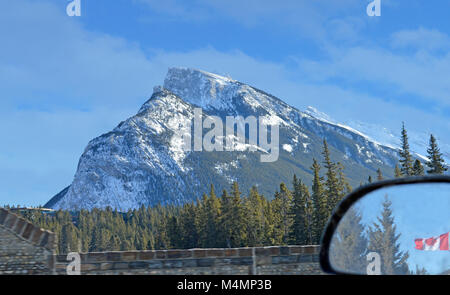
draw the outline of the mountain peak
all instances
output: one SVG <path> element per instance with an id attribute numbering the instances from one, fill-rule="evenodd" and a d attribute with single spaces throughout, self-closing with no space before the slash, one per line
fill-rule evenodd
<path id="1" fill-rule="evenodd" d="M 320 111 L 314 107 L 310 106 L 308 106 L 306 110 L 304 110 L 305 113 L 318 119 L 323 121 L 330 122 L 334 123 L 334 121 L 330 116 L 325 113 Z"/>
<path id="2" fill-rule="evenodd" d="M 225 84 L 231 82 L 237 82 L 230 77 L 227 77 L 195 68 L 179 67 L 173 67 L 169 68 L 166 76 L 165 81 L 174 81 L 179 80 L 177 81 L 183 80 L 185 81 L 190 79 L 202 77 L 209 80 L 213 80 L 219 83 Z"/>
<path id="3" fill-rule="evenodd" d="M 231 105 L 230 94 L 238 88 L 239 83 L 231 78 L 222 76 L 197 69 L 177 67 L 175 68 L 169 68 L 168 72 L 164 81 L 164 88 L 175 94 L 191 104 L 207 109 L 211 108 L 220 109 L 228 109 Z"/>

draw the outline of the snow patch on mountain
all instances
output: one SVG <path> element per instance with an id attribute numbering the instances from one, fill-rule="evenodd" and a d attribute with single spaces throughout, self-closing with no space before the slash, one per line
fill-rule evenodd
<path id="1" fill-rule="evenodd" d="M 289 153 L 290 153 L 294 150 L 293 149 L 292 145 L 288 144 L 284 144 L 283 143 L 282 148 Z"/>
<path id="2" fill-rule="evenodd" d="M 393 148 L 391 149 L 398 150 L 401 146 L 401 137 L 400 132 L 395 132 L 378 124 L 375 124 L 353 120 L 349 121 L 344 124 L 339 123 L 325 113 L 322 112 L 313 107 L 309 106 L 304 112 L 324 122 L 344 128 L 354 134 L 357 134 L 374 143 L 375 147 L 383 146 Z M 410 147 L 413 154 L 424 161 L 428 161 L 427 157 L 425 156 L 428 145 L 429 134 L 424 132 L 408 131 L 408 135 Z M 450 159 L 450 144 L 443 142 L 439 142 L 439 145 L 444 156 L 448 163 Z"/>
<path id="3" fill-rule="evenodd" d="M 185 68 L 170 68 L 164 82 L 164 88 L 170 91 L 178 96 L 183 98 L 185 101 L 205 109 L 215 108 L 222 110 L 233 108 L 232 99 L 240 85 L 237 81 L 235 81 L 230 78 L 225 77 L 195 69 Z"/>

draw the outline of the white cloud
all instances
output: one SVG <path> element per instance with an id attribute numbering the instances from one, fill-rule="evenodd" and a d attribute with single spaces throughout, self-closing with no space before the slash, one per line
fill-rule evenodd
<path id="1" fill-rule="evenodd" d="M 437 103 L 442 106 L 450 107 L 450 82 L 448 77 L 450 77 L 450 54 L 439 56 L 429 54 L 424 52 L 420 52 L 411 56 L 399 54 L 389 50 L 380 48 L 356 47 L 341 49 L 334 49 L 329 59 L 320 61 L 310 60 L 300 60 L 300 67 L 304 69 L 309 77 L 313 80 L 324 82 L 332 78 L 338 78 L 348 82 L 354 83 L 367 82 L 378 84 L 380 88 L 389 88 L 393 97 L 400 95 L 408 95 L 419 96 L 424 100 L 432 104 Z"/>
<path id="2" fill-rule="evenodd" d="M 0 34 L 2 38 L 2 46 L 0 46 L 0 87 L 4 95 L 0 104 L 18 101 L 25 105 L 50 105 L 54 107 L 69 105 L 77 105 L 83 108 L 91 108 L 103 103 L 107 97 L 109 106 L 124 106 L 131 102 L 136 103 L 151 94 L 154 70 L 150 68 L 145 55 L 139 46 L 122 39 L 104 34 L 86 31 L 77 20 L 66 15 L 65 10 L 44 1 L 40 2 L 20 0 L 22 1 L 10 1 L 0 9 Z M 59 102 L 48 97 L 50 93 L 54 96 L 58 95 L 63 99 Z M 129 88 L 129 81 L 133 81 L 133 87 Z"/>
<path id="3" fill-rule="evenodd" d="M 392 35 L 391 45 L 395 48 L 411 48 L 417 50 L 427 50 L 431 51 L 436 50 L 444 50 L 450 48 L 450 37 L 447 35 L 435 29 L 430 30 L 422 27 L 417 28 L 419 29 L 413 30 L 403 30 L 396 32 Z"/>
<path id="4" fill-rule="evenodd" d="M 273 0 L 220 0 L 216 1 L 206 0 L 196 0 L 192 1 L 176 0 L 163 1 L 155 0 L 135 0 L 139 2 L 145 4 L 153 11 L 179 21 L 195 21 L 199 22 L 214 21 L 221 19 L 231 20 L 244 26 L 270 29 L 277 26 L 281 26 L 288 29 L 292 32 L 320 42 L 325 42 L 336 37 L 348 39 L 353 38 L 367 22 L 366 13 L 366 2 L 358 0 L 342 0 L 338 1 L 320 0 L 286 0 L 281 3 Z M 352 33 L 347 36 L 343 31 Z"/>

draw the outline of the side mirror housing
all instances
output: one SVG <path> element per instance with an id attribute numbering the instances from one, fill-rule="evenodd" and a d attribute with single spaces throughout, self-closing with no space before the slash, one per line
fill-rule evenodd
<path id="1" fill-rule="evenodd" d="M 359 188 L 347 196 L 336 208 L 323 234 L 320 256 L 321 267 L 326 272 L 334 274 L 357 274 L 361 275 L 370 274 L 396 275 L 417 274 L 450 274 L 450 255 L 449 246 L 450 224 L 450 176 L 428 176 L 420 177 L 402 178 L 378 182 Z"/>

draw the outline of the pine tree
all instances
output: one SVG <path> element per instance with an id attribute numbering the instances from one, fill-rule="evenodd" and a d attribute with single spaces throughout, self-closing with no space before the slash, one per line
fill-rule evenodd
<path id="1" fill-rule="evenodd" d="M 410 255 L 406 252 L 400 251 L 398 240 L 399 240 L 401 234 L 397 234 L 397 230 L 391 207 L 392 204 L 386 195 L 383 204 L 382 202 L 383 210 L 380 218 L 378 216 L 378 223 L 374 223 L 368 232 L 369 240 L 369 244 L 368 248 L 369 252 L 377 252 L 381 257 L 382 261 L 381 266 L 383 275 L 394 275 L 409 274 L 409 269 L 406 261 Z"/>
<path id="2" fill-rule="evenodd" d="M 69 221 L 64 224 L 61 229 L 60 241 L 59 246 L 59 253 L 64 254 L 75 251 L 78 251 L 78 242 L 77 231 L 75 227 L 72 223 L 73 222 Z"/>
<path id="3" fill-rule="evenodd" d="M 216 246 L 218 239 L 219 241 L 220 232 L 219 228 L 220 228 L 219 220 L 221 215 L 221 206 L 220 201 L 217 197 L 215 193 L 214 185 L 211 184 L 209 197 L 206 203 L 206 225 L 205 229 L 207 237 L 205 243 L 205 247 L 212 247 Z"/>
<path id="4" fill-rule="evenodd" d="M 275 245 L 279 243 L 276 240 L 276 230 L 275 226 L 277 218 L 277 214 L 275 214 L 274 205 L 274 200 L 270 201 L 266 201 L 265 203 L 264 210 L 264 223 L 265 221 L 264 228 L 264 244 L 267 245 Z"/>
<path id="5" fill-rule="evenodd" d="M 313 222 L 314 226 L 313 229 L 314 243 L 319 243 L 321 236 L 329 217 L 330 213 L 328 209 L 329 207 L 326 196 L 323 186 L 323 179 L 320 175 L 320 170 L 321 168 L 316 159 L 313 159 L 313 164 L 311 168 L 313 171 L 312 197 L 312 199 L 314 209 Z"/>
<path id="6" fill-rule="evenodd" d="M 183 206 L 181 213 L 181 219 L 180 230 L 183 248 L 187 249 L 192 248 L 196 248 L 198 245 L 198 232 L 196 220 L 196 215 L 197 211 L 194 203 L 188 203 Z M 156 236 L 155 247 L 158 248 L 161 248 L 157 246 L 162 244 L 161 243 L 158 236 Z"/>
<path id="7" fill-rule="evenodd" d="M 314 230 L 315 230 L 314 225 L 314 211 L 315 211 L 312 198 L 307 185 L 303 183 L 302 184 L 302 193 L 305 199 L 305 225 L 306 239 L 305 244 L 309 245 L 313 245 L 315 241 Z"/>
<path id="8" fill-rule="evenodd" d="M 448 168 L 444 166 L 445 160 L 444 162 L 443 156 L 438 147 L 437 142 L 435 137 L 431 134 L 429 143 L 429 147 L 427 150 L 428 155 L 428 159 L 427 166 L 431 169 L 427 170 L 428 175 L 429 174 L 443 174 L 446 170 L 447 172 Z"/>
<path id="9" fill-rule="evenodd" d="M 352 191 L 352 188 L 347 179 L 344 173 L 344 165 L 343 167 L 342 163 L 339 162 L 337 163 L 338 173 L 338 188 L 339 186 L 338 193 L 338 202 L 339 202 L 348 194 Z"/>
<path id="10" fill-rule="evenodd" d="M 239 187 L 237 182 L 233 182 L 231 193 L 232 197 L 232 205 L 233 211 L 232 209 L 233 230 L 232 243 L 233 247 L 240 247 L 244 245 L 246 239 L 245 224 L 246 223 L 244 210 L 243 201 L 241 197 L 241 192 L 239 191 Z"/>
<path id="11" fill-rule="evenodd" d="M 410 151 L 410 147 L 409 147 L 407 131 L 406 131 L 404 123 L 403 122 L 402 129 L 402 141 L 401 139 L 402 146 L 400 152 L 399 150 L 401 169 L 402 175 L 407 176 L 411 176 L 413 171 L 413 160 Z"/>
<path id="12" fill-rule="evenodd" d="M 243 204 L 241 197 L 241 192 L 239 191 L 238 182 L 233 182 L 231 190 L 231 195 L 228 195 L 225 190 L 222 199 L 222 211 L 221 222 L 223 229 L 225 241 L 227 247 L 242 247 L 246 239 L 245 224 L 245 220 Z"/>
<path id="13" fill-rule="evenodd" d="M 332 265 L 337 268 L 356 274 L 364 274 L 366 267 L 366 257 L 368 242 L 365 233 L 365 227 L 362 223 L 362 218 L 360 213 L 352 206 L 345 214 L 343 218 L 340 222 L 334 235 L 330 250 L 330 256 Z"/>
<path id="14" fill-rule="evenodd" d="M 403 175 L 398 165 L 395 166 L 394 174 L 395 178 L 401 178 Z"/>
<path id="15" fill-rule="evenodd" d="M 231 243 L 232 229 L 231 214 L 232 216 L 232 201 L 226 190 L 224 189 L 221 196 L 220 201 L 221 203 L 222 213 L 219 220 L 220 226 L 221 224 L 220 238 L 223 244 L 223 247 L 227 247 L 230 248 L 232 247 Z"/>
<path id="16" fill-rule="evenodd" d="M 176 216 L 171 216 L 168 221 L 167 224 L 167 232 L 169 237 L 170 243 L 170 247 L 176 249 L 183 247 L 183 242 L 179 235 L 177 234 L 181 231 L 180 230 L 178 219 Z M 140 242 L 137 246 L 138 250 L 140 248 L 146 248 L 148 243 L 149 242 L 142 239 L 138 241 Z M 141 235 L 142 237 L 142 232 Z"/>
<path id="17" fill-rule="evenodd" d="M 250 246 L 263 246 L 265 239 L 265 228 L 266 224 L 265 207 L 266 206 L 264 197 L 258 193 L 257 189 L 254 185 L 250 190 L 249 196 L 245 199 L 245 204 L 247 220 L 247 244 Z"/>
<path id="18" fill-rule="evenodd" d="M 377 179 L 378 181 L 382 181 L 384 178 L 382 174 L 382 172 L 380 168 L 378 168 L 377 171 Z"/>
<path id="19" fill-rule="evenodd" d="M 413 168 L 412 175 L 417 176 L 423 176 L 425 174 L 424 169 L 424 168 L 421 163 L 420 160 L 416 159 L 414 163 Z"/>
<path id="20" fill-rule="evenodd" d="M 423 267 L 418 267 L 420 266 L 416 265 L 416 271 L 415 269 L 414 275 L 429 275 L 428 271 Z"/>
<path id="21" fill-rule="evenodd" d="M 206 246 L 209 234 L 208 229 L 209 226 L 207 221 L 208 217 L 208 211 L 208 196 L 205 194 L 203 194 L 201 201 L 198 201 L 197 204 L 195 220 L 196 226 L 198 230 L 199 238 L 199 246 L 204 247 L 208 247 Z"/>
<path id="22" fill-rule="evenodd" d="M 293 221 L 291 213 L 292 199 L 292 195 L 284 183 L 280 183 L 280 191 L 275 193 L 275 197 L 273 201 L 274 205 L 274 212 L 276 217 L 275 222 L 275 239 L 278 244 L 283 244 L 285 245 L 289 243 L 290 230 Z"/>
<path id="23" fill-rule="evenodd" d="M 341 195 L 341 188 L 339 184 L 338 174 L 336 164 L 331 161 L 328 145 L 326 139 L 323 142 L 323 151 L 322 153 L 324 157 L 324 167 L 326 170 L 325 193 L 327 197 L 328 209 L 331 215 L 332 211 L 338 203 Z"/>
<path id="24" fill-rule="evenodd" d="M 291 214 L 293 218 L 293 222 L 291 232 L 291 243 L 296 244 L 303 244 L 303 245 L 311 243 L 312 239 L 312 224 L 313 220 L 312 211 L 312 202 L 309 193 L 302 182 L 294 175 L 293 182 L 293 201 L 291 209 L 292 210 Z"/>

